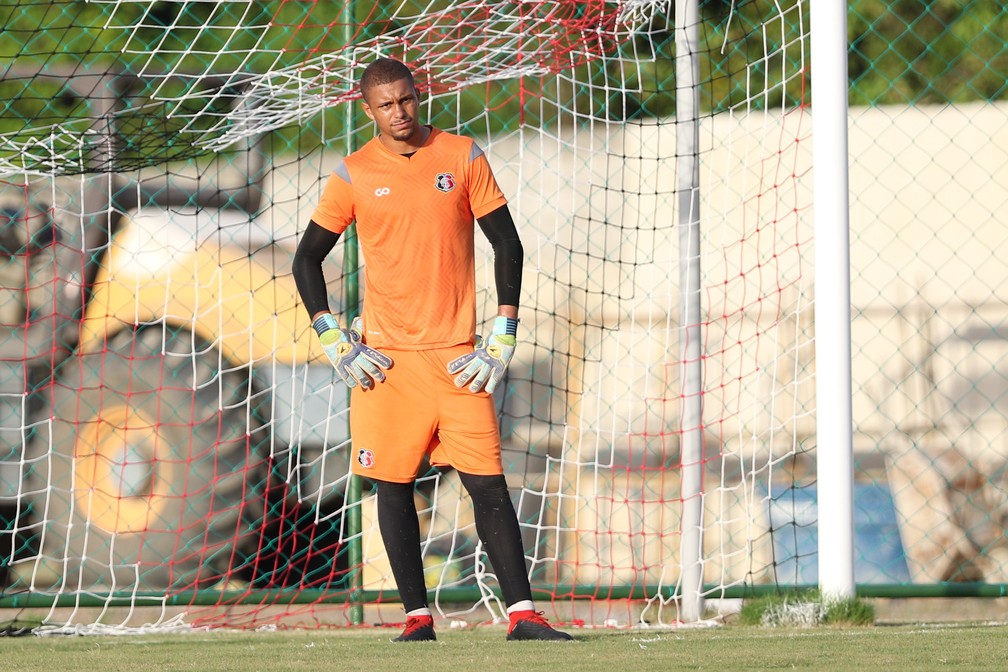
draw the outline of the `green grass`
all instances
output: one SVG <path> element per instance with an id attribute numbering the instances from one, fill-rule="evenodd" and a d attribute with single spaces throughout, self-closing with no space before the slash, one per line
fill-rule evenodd
<path id="1" fill-rule="evenodd" d="M 27 637 L 0 639 L 1 668 L 20 671 L 159 672 L 191 671 L 206 672 L 308 672 L 336 670 L 464 672 L 555 670 L 622 672 L 670 670 L 748 671 L 790 669 L 843 671 L 884 670 L 1008 670 L 1008 625 L 956 625 L 936 626 L 822 626 L 814 628 L 773 628 L 732 625 L 714 628 L 665 630 L 574 630 L 578 641 L 566 643 L 506 643 L 502 627 L 490 626 L 458 631 L 442 629 L 437 642 L 402 645 L 388 642 L 397 632 L 382 628 L 273 632 L 222 632 L 194 634 L 75 637 Z"/>
<path id="2" fill-rule="evenodd" d="M 875 611 L 873 606 L 860 598 L 825 599 L 817 589 L 805 591 L 784 591 L 778 594 L 765 595 L 746 600 L 739 614 L 740 623 L 747 625 L 806 625 L 805 619 L 810 619 L 816 625 L 869 625 L 875 622 Z"/>

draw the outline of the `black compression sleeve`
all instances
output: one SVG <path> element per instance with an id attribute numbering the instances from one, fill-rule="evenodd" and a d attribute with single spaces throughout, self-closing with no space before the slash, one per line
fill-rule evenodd
<path id="1" fill-rule="evenodd" d="M 420 542 L 420 532 L 414 495 L 414 483 L 403 484 L 377 480 L 377 520 L 387 558 L 405 611 L 409 612 L 424 607 L 428 604 Z"/>
<path id="2" fill-rule="evenodd" d="M 503 475 L 489 476 L 457 472 L 472 502 L 477 534 L 483 542 L 507 607 L 532 598 L 519 523 Z"/>
<path id="3" fill-rule="evenodd" d="M 310 317 L 314 317 L 317 313 L 329 311 L 328 295 L 322 265 L 325 259 L 335 246 L 339 238 L 339 234 L 334 233 L 320 226 L 312 220 L 308 225 L 296 249 L 292 264 L 292 272 L 298 292 Z"/>
<path id="4" fill-rule="evenodd" d="M 493 248 L 495 261 L 495 278 L 499 305 L 509 305 L 518 306 L 521 292 L 522 268 L 524 252 L 514 223 L 506 204 L 476 220 Z"/>

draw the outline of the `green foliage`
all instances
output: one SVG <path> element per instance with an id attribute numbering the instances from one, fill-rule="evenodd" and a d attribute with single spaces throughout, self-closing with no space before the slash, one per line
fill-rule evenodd
<path id="1" fill-rule="evenodd" d="M 875 618 L 875 611 L 872 605 L 862 600 L 854 598 L 839 600 L 831 600 L 826 602 L 827 611 L 824 625 L 869 625 L 873 623 Z"/>
<path id="2" fill-rule="evenodd" d="M 745 601 L 739 615 L 740 623 L 747 625 L 782 626 L 790 627 L 824 625 L 871 625 L 874 621 L 874 608 L 869 604 L 857 598 L 841 599 L 824 599 L 819 590 L 803 590 L 801 591 L 782 591 L 773 595 L 764 595 Z"/>
<path id="3" fill-rule="evenodd" d="M 61 0 L 43 3 L 23 1 L 0 6 L 0 68 L 16 60 L 50 69 L 62 64 L 151 72 L 264 72 L 296 65 L 315 55 L 332 54 L 398 28 L 390 17 L 394 8 L 413 13 L 443 9 L 452 2 L 355 3 L 355 16 L 347 16 L 344 3 L 263 1 L 254 3 L 174 2 L 89 2 Z M 850 102 L 855 105 L 954 103 L 1008 98 L 1008 7 L 996 0 L 854 0 L 848 4 Z M 671 2 L 668 15 L 659 14 L 630 41 L 612 47 L 617 58 L 581 64 L 577 88 L 568 79 L 550 75 L 479 84 L 449 100 L 431 101 L 429 120 L 449 127 L 459 120 L 471 120 L 463 130 L 478 137 L 512 131 L 524 124 L 553 125 L 563 109 L 577 112 L 567 118 L 599 117 L 626 120 L 673 116 L 675 112 L 676 64 Z M 707 114 L 743 105 L 756 109 L 805 104 L 807 73 L 789 77 L 809 54 L 797 39 L 808 30 L 808 1 L 786 0 L 771 5 L 763 0 L 699 0 L 701 108 Z M 62 110 L 58 92 L 35 91 L 29 96 L 8 89 L 22 84 L 4 85 L 0 133 L 32 132 L 30 125 L 46 131 L 52 118 L 73 120 L 79 110 Z M 343 138 L 348 116 L 341 105 L 275 134 L 278 149 L 312 146 L 328 138 Z M 184 148 L 167 142 L 156 151 L 183 157 Z M 765 24 L 766 16 L 780 10 L 780 18 Z M 158 136 L 171 139 L 173 129 L 165 128 Z"/>
<path id="4" fill-rule="evenodd" d="M 977 100 L 1000 100 L 1008 97 L 1008 8 L 999 0 L 856 0 L 849 3 L 848 26 L 850 49 L 848 64 L 852 104 L 936 104 L 959 103 Z"/>
<path id="5" fill-rule="evenodd" d="M 763 616 L 769 608 L 792 601 L 808 601 L 806 592 L 783 591 L 778 595 L 760 595 L 753 598 L 744 599 L 743 605 L 738 615 L 740 623 L 744 625 L 755 626 L 762 625 Z"/>

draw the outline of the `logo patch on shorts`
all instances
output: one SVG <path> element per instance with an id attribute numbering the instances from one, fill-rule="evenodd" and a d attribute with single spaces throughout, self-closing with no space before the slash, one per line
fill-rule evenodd
<path id="1" fill-rule="evenodd" d="M 374 454 L 371 450 L 364 448 L 359 448 L 357 454 L 357 460 L 360 465 L 365 468 L 370 468 L 374 466 L 375 461 Z"/>
<path id="2" fill-rule="evenodd" d="M 446 193 L 450 192 L 455 188 L 456 184 L 455 178 L 453 174 L 449 172 L 440 173 L 436 176 L 435 183 L 435 187 L 440 191 Z"/>

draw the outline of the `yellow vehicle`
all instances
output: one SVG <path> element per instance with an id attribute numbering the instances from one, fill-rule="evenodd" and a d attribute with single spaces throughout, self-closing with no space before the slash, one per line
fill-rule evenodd
<path id="1" fill-rule="evenodd" d="M 78 175 L 7 177 L 0 185 L 0 243 L 6 253 L 0 280 L 0 589 L 31 580 L 35 590 L 127 590 L 196 589 L 238 577 L 262 588 L 302 581 L 313 571 L 324 572 L 321 581 L 339 580 L 338 521 L 325 528 L 304 510 L 333 498 L 347 469 L 340 445 L 346 441 L 345 391 L 314 339 L 290 272 L 294 240 L 276 241 L 255 227 L 268 163 L 263 139 L 254 137 L 236 153 L 242 164 L 226 166 L 241 177 L 234 185 L 162 171 L 154 178 L 117 166 L 118 125 L 146 103 L 146 83 L 128 76 L 16 68 L 5 72 L 5 82 L 52 89 L 53 97 L 86 124 L 87 161 Z M 210 98 L 231 84 L 208 77 L 204 93 Z M 328 486 L 308 475 L 325 467 Z M 319 567 L 297 564 L 311 555 Z M 199 175 L 226 174 L 226 170 L 207 170 Z"/>

